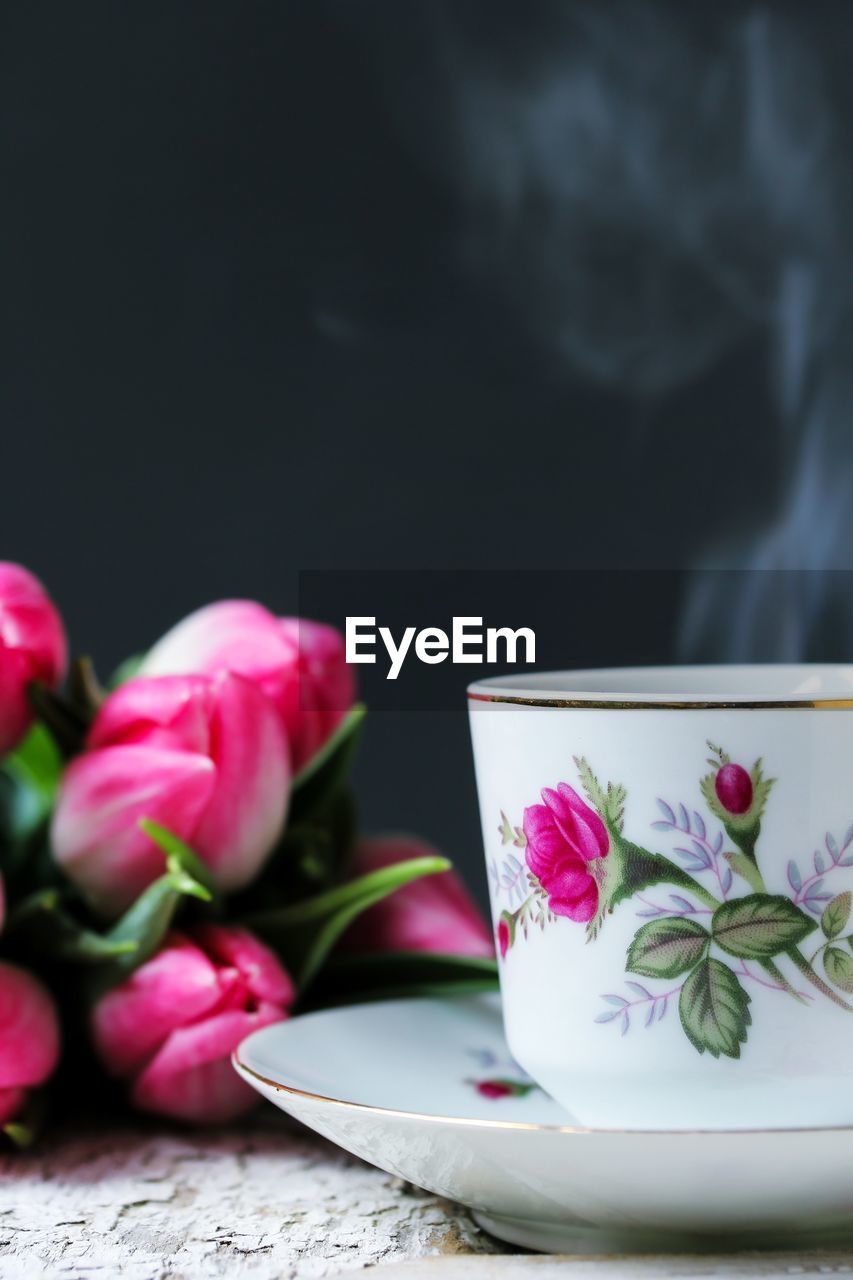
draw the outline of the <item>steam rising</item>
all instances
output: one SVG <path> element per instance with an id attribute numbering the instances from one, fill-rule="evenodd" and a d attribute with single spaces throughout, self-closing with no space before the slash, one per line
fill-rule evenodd
<path id="1" fill-rule="evenodd" d="M 638 396 L 670 392 L 716 363 L 731 345 L 760 334 L 772 355 L 770 375 L 781 427 L 782 485 L 775 519 L 749 542 L 711 547 L 695 574 L 684 614 L 682 656 L 737 660 L 807 657 L 813 630 L 830 609 L 853 635 L 853 597 L 847 573 L 853 539 L 850 488 L 852 397 L 848 193 L 838 178 L 849 169 L 805 29 L 763 12 L 687 30 L 674 10 L 589 2 L 548 10 L 553 28 L 536 65 L 489 62 L 451 77 L 473 233 L 466 246 L 471 266 L 502 282 L 539 341 L 552 344 L 584 375 Z M 453 71 L 453 40 L 448 38 L 448 70 Z"/>

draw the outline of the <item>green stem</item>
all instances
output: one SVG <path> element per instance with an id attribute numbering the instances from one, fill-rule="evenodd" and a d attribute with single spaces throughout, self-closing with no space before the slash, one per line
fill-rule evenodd
<path id="1" fill-rule="evenodd" d="M 769 975 L 774 978 L 784 990 L 802 1004 L 808 1004 L 808 1001 L 790 984 L 773 960 L 762 961 L 762 966 Z"/>
<path id="2" fill-rule="evenodd" d="M 514 912 L 510 913 L 513 920 L 517 922 L 522 916 L 525 911 L 536 896 L 536 893 L 531 893 Z"/>
<path id="3" fill-rule="evenodd" d="M 807 980 L 828 998 L 841 1007 L 848 1011 L 853 1011 L 853 1007 L 841 997 L 826 983 L 820 977 L 797 947 L 793 947 L 786 953 Z"/>

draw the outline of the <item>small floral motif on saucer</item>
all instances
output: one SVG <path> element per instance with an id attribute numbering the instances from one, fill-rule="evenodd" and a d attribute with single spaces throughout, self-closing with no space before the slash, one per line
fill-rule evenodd
<path id="1" fill-rule="evenodd" d="M 403 1179 L 469 1206 L 479 1224 L 502 1238 L 533 1249 L 578 1252 L 750 1247 L 826 1244 L 831 1237 L 845 1237 L 853 1219 L 853 1128 L 693 1132 L 584 1129 L 516 1066 L 504 1041 L 498 997 L 488 996 L 397 1000 L 312 1013 L 264 1029 L 247 1038 L 233 1057 L 237 1072 L 275 1105 L 354 1154 Z"/>

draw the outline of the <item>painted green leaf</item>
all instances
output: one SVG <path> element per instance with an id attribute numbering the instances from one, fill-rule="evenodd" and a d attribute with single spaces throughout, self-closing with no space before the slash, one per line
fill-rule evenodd
<path id="1" fill-rule="evenodd" d="M 721 904 L 715 913 L 712 922 L 713 939 L 729 954 L 746 959 L 768 959 L 797 945 L 816 928 L 814 921 L 789 899 L 781 895 L 753 894 Z"/>
<path id="2" fill-rule="evenodd" d="M 689 976 L 682 987 L 679 1002 L 679 1012 L 683 1028 L 689 1040 L 700 1053 L 707 1051 L 715 1058 L 723 1055 L 733 1058 L 740 1058 L 740 1045 L 745 1042 L 751 1019 L 748 1007 L 750 998 L 731 969 L 719 960 L 706 957 Z"/>
<path id="3" fill-rule="evenodd" d="M 702 959 L 710 942 L 710 933 L 696 921 L 679 917 L 651 920 L 640 928 L 629 946 L 626 966 L 628 971 L 650 977 L 672 978 L 690 970 Z"/>
<path id="4" fill-rule="evenodd" d="M 826 949 L 823 955 L 823 962 L 826 975 L 832 983 L 846 993 L 853 993 L 853 957 L 848 952 L 837 946 L 831 946 Z"/>
<path id="5" fill-rule="evenodd" d="M 853 904 L 853 894 L 849 891 L 845 891 L 836 896 L 826 907 L 821 918 L 821 927 L 826 937 L 831 940 L 841 934 L 848 922 Z"/>

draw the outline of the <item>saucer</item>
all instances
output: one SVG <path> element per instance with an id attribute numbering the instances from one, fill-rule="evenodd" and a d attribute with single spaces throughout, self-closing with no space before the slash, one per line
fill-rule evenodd
<path id="1" fill-rule="evenodd" d="M 315 1012 L 259 1030 L 242 1043 L 232 1059 L 239 1074 L 275 1105 L 353 1154 L 405 1180 L 470 1207 L 478 1224 L 501 1239 L 536 1250 L 570 1252 L 683 1250 L 830 1244 L 853 1233 L 853 1128 L 716 1131 L 647 1131 L 583 1128 L 514 1064 L 503 1036 L 497 995 L 438 999 L 403 999 Z"/>

